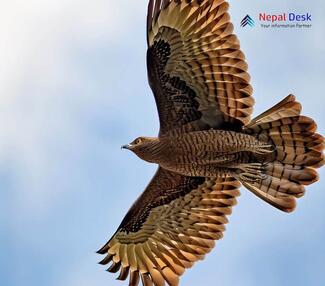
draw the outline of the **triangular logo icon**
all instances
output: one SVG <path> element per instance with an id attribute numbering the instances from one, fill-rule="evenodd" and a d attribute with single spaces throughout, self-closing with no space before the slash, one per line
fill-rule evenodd
<path id="1" fill-rule="evenodd" d="M 255 24 L 254 20 L 248 15 L 247 15 L 242 19 L 241 23 L 241 27 L 244 27 L 248 25 L 251 27 L 253 27 Z"/>

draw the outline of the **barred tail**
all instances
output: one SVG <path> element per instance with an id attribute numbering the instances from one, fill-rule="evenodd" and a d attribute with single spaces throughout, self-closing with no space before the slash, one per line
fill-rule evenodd
<path id="1" fill-rule="evenodd" d="M 321 135 L 316 133 L 317 125 L 311 118 L 300 115 L 301 109 L 301 105 L 296 101 L 294 95 L 290 95 L 282 101 L 250 122 L 245 128 L 245 132 L 255 136 L 263 142 L 267 142 L 275 147 L 274 153 L 263 166 L 261 180 L 253 181 L 242 181 L 243 185 L 255 194 L 270 204 L 283 211 L 290 212 L 294 210 L 296 205 L 295 198 L 302 197 L 305 191 L 304 186 L 314 183 L 318 180 L 318 175 L 315 169 L 323 166 L 325 162 L 323 153 L 324 147 L 324 139 Z"/>

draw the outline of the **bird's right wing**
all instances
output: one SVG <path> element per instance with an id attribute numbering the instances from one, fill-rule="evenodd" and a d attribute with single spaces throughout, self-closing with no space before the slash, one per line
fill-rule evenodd
<path id="1" fill-rule="evenodd" d="M 222 238 L 227 220 L 226 216 L 230 214 L 232 208 L 236 203 L 236 198 L 239 194 L 240 183 L 235 179 L 230 177 L 224 178 L 208 179 L 197 177 L 187 177 L 159 168 L 156 174 L 144 192 L 133 205 L 123 220 L 116 233 L 105 246 L 97 252 L 106 255 L 101 264 L 110 264 L 108 272 L 120 272 L 118 279 L 123 280 L 130 276 L 129 285 L 133 286 L 138 285 L 140 277 L 144 286 L 153 285 L 160 286 L 166 284 L 174 286 L 178 285 L 179 277 L 186 269 L 190 267 L 198 260 L 203 259 L 205 254 L 209 252 L 214 246 L 214 241 Z"/>

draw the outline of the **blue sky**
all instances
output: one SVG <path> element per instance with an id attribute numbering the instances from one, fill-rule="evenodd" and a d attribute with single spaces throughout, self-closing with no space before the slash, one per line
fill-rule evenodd
<path id="1" fill-rule="evenodd" d="M 127 151 L 121 151 L 119 147 L 140 135 L 156 135 L 159 127 L 155 104 L 147 83 L 145 60 L 145 21 L 147 1 L 75 0 L 39 0 L 21 1 L 2 2 L 0 12 L 0 248 L 0 281 L 3 286 L 36 285 L 59 286 L 122 285 L 96 263 L 102 258 L 95 253 L 115 231 L 128 208 L 145 187 L 155 171 L 156 166 L 143 162 Z M 297 210 L 290 215 L 282 213 L 267 205 L 244 189 L 232 216 L 224 238 L 207 257 L 185 273 L 180 285 L 264 286 L 305 285 L 322 286 L 325 282 L 325 207 L 325 170 L 321 169 L 321 181 L 309 187 L 305 197 L 299 200 Z M 313 117 L 318 122 L 320 134 L 325 134 L 324 95 L 324 83 L 325 45 L 323 12 L 325 4 L 320 0 L 286 1 L 230 0 L 230 14 L 248 61 L 256 103 L 254 114 L 257 115 L 290 93 L 294 93 L 303 105 L 303 114 Z M 240 28 L 239 23 L 247 13 L 255 19 L 259 12 L 277 13 L 291 12 L 312 14 L 312 28 L 265 30 L 257 26 Z"/>

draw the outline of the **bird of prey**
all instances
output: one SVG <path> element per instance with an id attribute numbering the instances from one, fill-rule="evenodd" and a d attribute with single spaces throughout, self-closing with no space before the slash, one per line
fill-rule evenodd
<path id="1" fill-rule="evenodd" d="M 241 185 L 271 205 L 285 212 L 293 212 L 297 199 L 304 195 L 306 186 L 319 180 L 316 170 L 324 164 L 324 138 L 316 132 L 316 124 L 311 118 L 300 115 L 301 107 L 292 94 L 254 119 L 250 118 L 254 102 L 245 58 L 233 29 L 228 12 L 228 3 L 223 0 L 150 0 L 148 5 L 147 28 L 147 62 L 149 82 L 155 98 L 159 115 L 160 129 L 158 137 L 140 137 L 123 147 L 130 150 L 143 160 L 159 165 L 157 172 L 145 190 L 131 207 L 114 235 L 97 253 L 106 255 L 100 263 L 104 265 L 109 264 L 108 272 L 119 272 L 118 279 L 125 280 L 129 277 L 128 285 L 135 286 L 141 281 L 144 286 L 178 285 L 180 276 L 198 260 L 202 259 L 214 247 L 215 241 L 222 238 L 227 218 L 236 202 Z"/>

